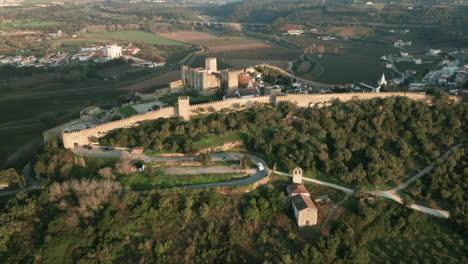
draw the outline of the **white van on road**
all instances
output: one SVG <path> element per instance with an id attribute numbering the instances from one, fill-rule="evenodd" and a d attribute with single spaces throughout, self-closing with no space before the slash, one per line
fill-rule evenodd
<path id="1" fill-rule="evenodd" d="M 259 171 L 261 171 L 259 172 L 264 171 L 264 167 L 262 163 L 257 163 L 258 172 Z"/>

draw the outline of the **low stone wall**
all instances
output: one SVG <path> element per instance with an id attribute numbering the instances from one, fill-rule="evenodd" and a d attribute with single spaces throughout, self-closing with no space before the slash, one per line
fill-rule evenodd
<path id="1" fill-rule="evenodd" d="M 187 97 L 180 97 L 178 107 L 166 107 L 155 111 L 133 116 L 129 118 L 108 123 L 84 130 L 71 132 L 62 132 L 62 139 L 65 148 L 71 148 L 91 143 L 90 137 L 99 137 L 103 136 L 109 131 L 120 128 L 127 128 L 132 126 L 141 121 L 152 120 L 160 118 L 181 117 L 187 121 L 191 116 L 213 112 L 226 108 L 233 110 L 240 110 L 244 108 L 252 106 L 256 103 L 263 104 L 271 104 L 275 105 L 281 102 L 290 102 L 300 107 L 321 106 L 327 105 L 336 100 L 344 101 L 359 100 L 367 100 L 377 98 L 387 98 L 397 96 L 407 97 L 413 100 L 421 101 L 429 103 L 433 100 L 431 96 L 418 93 L 409 93 L 397 92 L 393 93 L 348 93 L 326 94 L 312 94 L 308 95 L 300 94 L 290 94 L 282 96 L 262 96 L 251 98 L 245 98 L 214 102 L 202 104 L 190 105 Z M 454 101 L 460 101 L 459 97 L 451 97 Z"/>

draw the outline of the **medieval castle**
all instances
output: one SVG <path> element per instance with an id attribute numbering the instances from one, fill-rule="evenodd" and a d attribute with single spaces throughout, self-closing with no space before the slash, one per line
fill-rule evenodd
<path id="1" fill-rule="evenodd" d="M 248 95 L 259 95 L 260 93 L 257 87 L 255 87 L 255 76 L 260 74 L 253 69 L 255 68 L 247 68 L 243 70 L 232 70 L 228 69 L 224 70 L 218 70 L 216 58 L 210 57 L 205 59 L 205 68 L 191 68 L 187 66 L 181 66 L 181 80 L 170 83 L 171 89 L 176 90 L 195 91 L 203 95 L 210 95 L 218 92 L 222 92 L 226 98 L 235 98 L 237 94 Z"/>

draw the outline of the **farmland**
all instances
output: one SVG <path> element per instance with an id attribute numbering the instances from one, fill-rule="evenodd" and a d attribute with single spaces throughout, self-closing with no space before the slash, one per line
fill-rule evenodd
<path id="1" fill-rule="evenodd" d="M 303 53 L 298 50 L 289 49 L 275 46 L 274 48 L 266 49 L 241 50 L 216 53 L 209 53 L 197 56 L 190 65 L 193 67 L 199 67 L 203 65 L 205 56 L 206 57 L 214 56 L 218 58 L 218 67 L 223 68 L 230 68 L 240 69 L 259 64 L 268 63 L 286 69 L 289 61 L 293 61 Z"/>
<path id="2" fill-rule="evenodd" d="M 0 118 L 0 157 L 0 167 L 4 164 L 7 157 L 20 150 L 33 155 L 34 147 L 40 146 L 43 131 L 65 122 L 79 117 L 79 113 L 83 108 L 94 105 L 106 107 L 117 105 L 119 96 L 126 94 L 126 90 L 133 85 L 143 83 L 147 80 L 156 78 L 171 70 L 169 67 L 142 70 L 131 67 L 127 64 L 110 64 L 95 65 L 91 64 L 69 65 L 62 70 L 68 74 L 63 74 L 60 70 L 47 72 L 40 72 L 36 74 L 21 74 L 20 71 L 7 73 L 5 68 L 0 68 L 0 110 L 3 114 Z M 149 83 L 144 88 L 150 88 L 156 85 Z M 26 154 L 23 158 L 31 158 Z"/>
<path id="3" fill-rule="evenodd" d="M 114 31 L 112 32 L 104 32 L 86 33 L 81 36 L 81 38 L 88 39 L 100 40 L 121 41 L 139 42 L 151 44 L 172 45 L 183 45 L 183 43 L 173 40 L 160 36 L 148 32 L 140 31 Z"/>
<path id="4" fill-rule="evenodd" d="M 242 36 L 229 36 L 227 35 L 219 36 L 209 33 L 204 32 L 188 31 L 177 31 L 179 32 L 163 33 L 161 35 L 176 41 L 184 42 L 202 46 L 208 49 L 208 52 L 215 53 L 244 50 L 261 49 L 267 48 L 271 47 L 271 46 L 262 41 L 249 38 Z"/>
<path id="5" fill-rule="evenodd" d="M 209 33 L 196 31 L 174 31 L 176 32 L 160 33 L 159 34 L 160 36 L 177 41 L 187 43 L 194 43 L 197 41 L 201 41 L 215 39 L 220 38 L 215 35 Z"/>

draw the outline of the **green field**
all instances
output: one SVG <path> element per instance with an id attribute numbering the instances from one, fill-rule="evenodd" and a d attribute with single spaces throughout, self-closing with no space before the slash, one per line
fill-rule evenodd
<path id="1" fill-rule="evenodd" d="M 105 32 L 87 33 L 82 35 L 81 38 L 98 40 L 125 41 L 130 41 L 141 42 L 151 44 L 176 45 L 186 45 L 186 44 L 157 35 L 148 32 L 140 31 L 116 31 L 112 32 Z"/>
<path id="2" fill-rule="evenodd" d="M 122 183 L 122 185 L 130 187 L 135 190 L 144 190 L 152 188 L 160 188 L 181 187 L 191 185 L 210 183 L 225 182 L 242 179 L 249 177 L 250 176 L 239 174 L 212 174 L 190 175 L 165 175 L 161 171 L 157 171 L 149 176 L 144 174 L 138 173 L 131 175 L 119 176 L 118 180 Z"/>
<path id="3" fill-rule="evenodd" d="M 0 115 L 0 168 L 8 157 L 19 151 L 26 161 L 34 155 L 34 150 L 41 145 L 42 132 L 58 125 L 80 117 L 79 113 L 83 108 L 94 105 L 105 106 L 117 106 L 119 96 L 127 93 L 122 87 L 135 84 L 160 75 L 168 70 L 166 67 L 148 70 L 137 69 L 127 64 L 97 65 L 84 63 L 76 66 L 68 66 L 62 70 L 67 73 L 61 73 L 62 69 L 47 73 L 41 73 L 24 76 L 20 74 L 20 69 L 16 72 L 3 72 L 0 66 L 0 111 L 4 114 Z M 104 79 L 110 77 L 108 81 Z"/>
<path id="4" fill-rule="evenodd" d="M 41 27 L 56 25 L 60 25 L 64 23 L 63 22 L 55 21 L 50 21 L 36 20 L 30 19 L 32 20 L 22 20 L 16 21 L 9 23 L 0 23 L 0 29 L 3 30 L 16 30 L 21 29 L 19 30 L 28 29 L 33 29 Z"/>
<path id="5" fill-rule="evenodd" d="M 338 84 L 343 83 L 353 83 L 365 81 L 375 81 L 382 75 L 383 71 L 389 79 L 393 76 L 393 72 L 384 68 L 379 58 L 384 55 L 389 54 L 396 54 L 396 49 L 377 44 L 351 43 L 344 46 L 342 50 L 340 50 L 338 54 L 324 54 L 321 58 L 317 58 L 317 61 L 323 66 L 323 73 L 313 80 L 315 80 L 320 82 Z"/>
<path id="6" fill-rule="evenodd" d="M 234 141 L 238 141 L 242 140 L 241 135 L 240 133 L 230 133 L 230 134 L 223 136 L 215 136 L 204 138 L 198 141 L 194 142 L 194 148 L 198 150 L 199 150 L 215 146 L 219 146 L 225 144 L 223 143 Z"/>
<path id="7" fill-rule="evenodd" d="M 323 70 L 323 68 L 321 64 L 317 61 L 316 57 L 311 54 L 304 54 L 304 55 L 293 63 L 293 65 L 292 69 L 295 75 L 296 75 L 303 78 L 310 79 L 314 79 L 318 77 L 322 74 Z"/>

